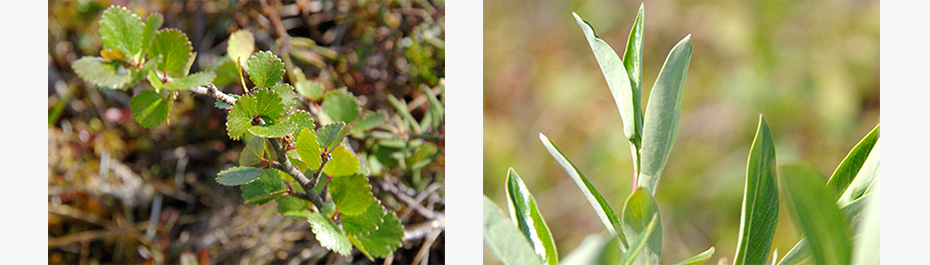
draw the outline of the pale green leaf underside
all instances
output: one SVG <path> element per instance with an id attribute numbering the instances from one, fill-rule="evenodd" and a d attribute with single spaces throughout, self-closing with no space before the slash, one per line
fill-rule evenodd
<path id="1" fill-rule="evenodd" d="M 511 167 L 507 173 L 507 185 L 506 192 L 511 218 L 526 237 L 536 253 L 544 263 L 551 264 L 558 264 L 558 255 L 555 243 L 548 228 L 542 216 L 539 212 L 534 198 L 516 172 Z"/>
<path id="2" fill-rule="evenodd" d="M 658 218 L 658 213 L 654 214 L 651 219 L 651 220 L 645 228 L 638 238 L 631 238 L 632 241 L 629 248 L 629 251 L 626 252 L 622 258 L 620 264 L 625 265 L 638 264 L 642 263 L 635 262 L 638 256 L 647 253 L 642 253 L 645 248 L 646 250 L 649 241 L 655 231 L 656 226 L 659 222 Z M 653 263 L 650 264 L 658 264 L 658 260 Z"/>
<path id="3" fill-rule="evenodd" d="M 248 129 L 249 132 L 257 136 L 269 138 L 275 138 L 282 137 L 289 134 L 293 133 L 297 129 L 297 125 L 294 123 L 284 121 L 286 122 L 280 122 L 262 125 L 253 126 Z"/>
<path id="4" fill-rule="evenodd" d="M 297 102 L 297 95 L 294 91 L 294 89 L 291 85 L 287 84 L 276 84 L 270 89 L 278 94 L 282 98 L 282 102 L 286 110 L 291 108 L 295 106 Z"/>
<path id="5" fill-rule="evenodd" d="M 364 213 L 357 215 L 348 215 L 342 217 L 342 225 L 345 231 L 349 234 L 358 236 L 367 235 L 377 230 L 378 227 L 383 223 L 386 209 L 382 206 L 380 204 L 379 200 L 372 198 L 370 206 L 366 209 Z"/>
<path id="6" fill-rule="evenodd" d="M 354 96 L 345 91 L 334 91 L 336 92 L 331 92 L 324 95 L 324 100 L 322 104 L 322 107 L 325 113 L 335 121 L 340 121 L 350 123 L 359 117 L 360 109 L 359 105 Z"/>
<path id="7" fill-rule="evenodd" d="M 324 166 L 324 173 L 332 177 L 348 176 L 357 173 L 359 166 L 358 158 L 351 153 L 345 146 L 340 145 L 336 147 L 336 149 L 331 151 L 332 159 Z"/>
<path id="8" fill-rule="evenodd" d="M 824 178 L 815 170 L 809 167 L 795 166 L 782 166 L 780 174 L 787 191 L 794 219 L 803 232 L 816 264 L 849 264 L 851 255 L 851 238 L 847 231 L 848 227 L 845 218 L 834 201 L 835 195 L 832 190 L 825 187 Z"/>
<path id="9" fill-rule="evenodd" d="M 553 158 L 559 163 L 577 185 L 594 209 L 600 219 L 607 229 L 611 234 L 623 236 L 620 232 L 620 219 L 609 204 L 591 183 L 584 176 L 575 166 L 572 162 L 567 159 L 564 155 L 544 134 L 540 133 L 539 138 Z"/>
<path id="10" fill-rule="evenodd" d="M 199 87 L 204 86 L 213 81 L 216 75 L 212 72 L 201 72 L 179 78 L 175 79 L 169 83 L 165 84 L 165 88 L 169 90 L 187 90 L 195 87 Z"/>
<path id="11" fill-rule="evenodd" d="M 857 173 L 854 179 L 850 183 L 843 194 L 839 196 L 838 204 L 843 205 L 847 204 L 864 195 L 877 177 L 879 176 L 880 159 L 881 139 L 877 139 L 868 156 Z"/>
<path id="12" fill-rule="evenodd" d="M 324 89 L 323 84 L 317 81 L 311 80 L 302 80 L 295 83 L 295 87 L 297 91 L 302 97 L 313 100 L 318 100 L 322 98 Z"/>
<path id="13" fill-rule="evenodd" d="M 288 117 L 288 121 L 295 123 L 297 126 L 297 130 L 299 131 L 305 128 L 309 129 L 312 132 L 315 128 L 314 120 L 310 114 L 305 111 L 301 110 L 297 110 L 292 114 Z"/>
<path id="14" fill-rule="evenodd" d="M 880 196 L 880 180 L 876 179 L 873 185 L 869 190 L 869 196 L 874 198 L 869 200 L 862 213 L 863 217 L 862 224 L 857 228 L 856 233 L 857 237 L 854 244 L 854 250 L 852 256 L 852 264 L 857 265 L 880 264 Z"/>
<path id="15" fill-rule="evenodd" d="M 240 167 L 235 167 L 224 170 L 218 173 L 218 177 L 216 179 L 217 183 L 228 186 L 237 186 L 247 184 L 261 177 L 265 172 L 261 169 L 256 168 L 252 167 L 242 166 L 238 166 Z"/>
<path id="16" fill-rule="evenodd" d="M 246 71 L 248 68 L 247 62 L 255 49 L 254 38 L 253 34 L 247 30 L 239 30 L 230 35 L 227 45 L 227 54 L 233 63 L 239 63 Z"/>
<path id="17" fill-rule="evenodd" d="M 257 164 L 262 162 L 261 158 L 262 159 L 265 152 L 265 139 L 260 137 L 252 137 L 246 144 L 241 153 L 239 159 L 239 164 L 242 166 L 249 166 Z"/>
<path id="18" fill-rule="evenodd" d="M 374 257 L 383 258 L 390 254 L 400 247 L 403 242 L 404 232 L 404 227 L 394 213 L 390 211 L 385 211 L 383 218 L 382 216 L 383 221 L 375 231 L 366 235 L 354 236 L 350 236 L 359 242 L 360 250 Z"/>
<path id="19" fill-rule="evenodd" d="M 285 73 L 284 64 L 282 60 L 269 51 L 263 51 L 254 54 L 247 62 L 248 66 L 249 79 L 252 81 L 255 86 L 263 88 L 269 88 L 273 86 L 278 82 L 282 80 Z"/>
<path id="20" fill-rule="evenodd" d="M 483 237 L 485 244 L 503 264 L 541 264 L 541 260 L 534 252 L 529 242 L 527 242 L 526 238 L 512 222 L 506 218 L 497 205 L 484 195 L 483 197 Z"/>
<path id="21" fill-rule="evenodd" d="M 149 49 L 148 58 L 158 60 L 158 64 L 156 68 L 159 72 L 171 74 L 173 72 L 180 70 L 185 67 L 191 58 L 192 47 L 187 35 L 176 29 L 164 29 L 158 31 L 153 38 Z"/>
<path id="22" fill-rule="evenodd" d="M 674 265 L 692 265 L 701 264 L 705 262 L 711 258 L 715 251 L 715 247 L 710 247 L 709 249 L 692 257 L 677 263 Z"/>
<path id="23" fill-rule="evenodd" d="M 663 239 L 661 221 L 658 206 L 652 195 L 646 190 L 642 188 L 637 188 L 627 199 L 624 205 L 622 216 L 622 226 L 623 232 L 628 239 L 639 238 L 648 235 L 648 239 L 642 247 L 641 252 L 632 260 L 636 264 L 659 264 L 661 256 Z M 656 222 L 651 229 L 650 222 Z M 631 251 L 634 246 L 630 246 Z"/>
<path id="24" fill-rule="evenodd" d="M 283 191 L 287 188 L 284 183 L 284 179 L 285 173 L 276 169 L 265 169 L 262 176 L 253 181 L 241 186 L 242 193 L 242 197 L 246 202 L 248 204 L 256 204 L 260 205 L 272 200 L 277 196 L 268 196 L 270 195 L 277 194 L 280 196 Z"/>
<path id="25" fill-rule="evenodd" d="M 370 205 L 373 198 L 367 177 L 359 174 L 354 174 L 356 175 L 334 178 L 331 179 L 328 185 L 330 193 L 338 211 L 344 215 L 358 215 L 364 213 Z"/>
<path id="26" fill-rule="evenodd" d="M 758 127 L 750 152 L 747 164 L 747 171 L 740 223 L 738 246 L 734 260 L 734 264 L 764 264 L 768 257 L 777 223 L 778 213 L 778 189 L 776 169 L 776 156 L 773 139 L 769 128 L 763 117 L 760 115 Z"/>
<path id="27" fill-rule="evenodd" d="M 862 139 L 860 141 L 847 155 L 842 161 L 831 176 L 827 185 L 833 188 L 837 195 L 842 195 L 859 172 L 879 137 L 880 129 L 880 125 L 876 125 L 876 127 Z"/>
<path id="28" fill-rule="evenodd" d="M 132 115 L 139 124 L 148 128 L 154 128 L 163 122 L 167 117 L 168 112 L 166 99 L 159 94 L 151 90 L 145 90 L 132 97 L 130 103 Z"/>
<path id="29" fill-rule="evenodd" d="M 303 163 L 305 163 L 308 169 L 317 170 L 321 162 L 321 150 L 315 134 L 310 129 L 304 128 L 299 133 L 296 139 L 295 146 L 296 151 Z"/>
<path id="30" fill-rule="evenodd" d="M 343 256 L 348 256 L 351 254 L 352 246 L 349 240 L 340 228 L 335 225 L 332 221 L 318 212 L 313 212 L 308 215 L 308 221 L 311 225 L 312 232 L 315 234 L 317 241 L 319 241 L 322 246 L 335 252 Z"/>
<path id="31" fill-rule="evenodd" d="M 629 77 L 623 62 L 611 46 L 603 40 L 597 36 L 592 26 L 573 12 L 574 18 L 583 31 L 594 54 L 602 73 L 606 80 L 610 91 L 621 116 L 624 134 L 637 149 L 640 145 L 642 128 L 642 121 L 639 94 L 631 85 Z"/>
<path id="32" fill-rule="evenodd" d="M 361 118 L 356 122 L 351 131 L 354 133 L 359 133 L 367 131 L 375 128 L 382 125 L 386 119 L 386 114 L 382 110 L 377 112 L 369 112 Z"/>
<path id="33" fill-rule="evenodd" d="M 666 60 L 650 93 L 648 104 L 645 111 L 643 133 L 642 150 L 641 154 L 642 162 L 638 182 L 638 186 L 646 188 L 655 194 L 657 186 L 675 140 L 680 120 L 684 85 L 692 51 L 691 37 L 689 34 L 673 47 Z"/>
<path id="34" fill-rule="evenodd" d="M 116 64 L 109 63 L 108 60 L 98 57 L 85 56 L 80 59 L 73 62 L 72 67 L 76 74 L 87 82 L 92 83 L 100 87 L 112 89 L 120 89 L 133 81 L 133 78 L 127 69 Z"/>
<path id="35" fill-rule="evenodd" d="M 133 56 L 141 51 L 143 43 L 140 37 L 143 33 L 144 25 L 142 18 L 123 7 L 114 5 L 105 10 L 99 22 L 98 29 L 102 46 L 107 49 L 116 49 L 120 50 L 127 56 Z"/>

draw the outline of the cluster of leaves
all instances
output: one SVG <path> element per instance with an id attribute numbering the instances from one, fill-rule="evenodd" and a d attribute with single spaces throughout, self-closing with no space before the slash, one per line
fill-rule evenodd
<path id="1" fill-rule="evenodd" d="M 624 204 L 621 214 L 617 214 L 610 205 L 577 167 L 544 135 L 540 132 L 540 140 L 550 153 L 576 183 L 595 210 L 610 234 L 594 246 L 595 252 L 582 247 L 561 262 L 572 264 L 658 264 L 661 256 L 662 244 L 662 232 L 661 219 L 654 195 L 658 182 L 674 141 L 680 117 L 684 82 L 690 60 L 692 48 L 690 34 L 673 47 L 654 85 L 644 117 L 640 108 L 641 79 L 642 73 L 643 7 L 641 6 L 633 24 L 623 61 L 614 51 L 612 47 L 596 35 L 592 27 L 573 12 L 576 21 L 583 31 L 604 75 L 621 115 L 625 134 L 629 141 L 634 161 L 634 188 Z M 499 223 L 502 216 L 496 213 L 497 205 L 485 198 L 485 240 L 497 256 L 506 263 L 542 263 L 555 264 L 559 262 L 555 245 L 530 193 L 512 168 L 507 175 L 507 195 L 511 217 L 520 229 L 509 233 L 489 234 L 487 226 Z M 710 258 L 714 251 L 714 247 L 682 262 L 686 264 L 700 263 Z M 514 247 L 526 241 L 532 243 L 525 246 Z M 527 251 L 535 251 L 535 255 L 526 255 Z"/>
<path id="2" fill-rule="evenodd" d="M 587 241 L 561 262 L 569 264 L 659 264 L 662 250 L 662 225 L 654 193 L 676 135 L 680 115 L 683 85 L 691 54 L 690 35 L 672 49 L 651 93 L 644 124 L 639 109 L 643 10 L 641 6 L 630 35 L 624 60 L 620 59 L 608 44 L 596 36 L 590 25 L 575 15 L 593 50 L 623 118 L 624 132 L 630 141 L 638 178 L 619 216 L 577 167 L 544 135 L 540 133 L 542 143 L 580 188 L 609 232 L 609 236 Z M 878 200 L 870 197 L 878 198 L 878 126 L 854 148 L 825 185 L 819 173 L 807 167 L 789 165 L 781 168 L 795 218 L 806 236 L 777 264 L 798 264 L 813 256 L 815 264 L 877 264 L 878 237 Z M 507 203 L 513 224 L 509 224 L 497 205 L 485 196 L 484 205 L 484 237 L 488 247 L 506 264 L 559 264 L 555 243 L 533 197 L 515 171 L 509 168 L 506 185 Z M 777 251 L 768 259 L 769 252 L 778 217 L 778 188 L 774 145 L 769 127 L 761 116 L 747 165 L 747 177 L 743 203 L 739 241 L 734 264 L 776 264 Z M 710 259 L 716 249 L 712 248 L 676 264 L 698 264 Z M 859 232 L 855 252 L 848 232 L 854 229 Z"/>
<path id="3" fill-rule="evenodd" d="M 239 158 L 239 165 L 219 172 L 216 181 L 225 186 L 239 186 L 246 204 L 263 204 L 275 200 L 279 212 L 288 217 L 308 220 L 321 246 L 348 257 L 353 245 L 369 258 L 386 256 L 398 248 L 403 240 L 404 228 L 397 216 L 373 196 L 367 177 L 369 170 L 361 166 L 358 158 L 343 140 L 354 128 L 364 130 L 379 126 L 385 121 L 384 114 L 367 113 L 363 118 L 355 97 L 343 90 L 316 93 L 310 89 L 308 80 L 298 78 L 298 89 L 281 81 L 286 72 L 284 62 L 270 51 L 255 52 L 255 40 L 250 32 L 241 30 L 231 35 L 227 48 L 227 55 L 210 71 L 188 74 L 196 55 L 186 35 L 175 28 L 158 30 L 162 23 L 160 14 L 150 14 L 145 21 L 123 7 L 113 6 L 104 11 L 99 23 L 101 41 L 104 47 L 100 57 L 87 56 L 74 62 L 72 66 L 80 77 L 105 89 L 126 89 L 135 86 L 144 76 L 152 87 L 133 96 L 130 105 L 132 115 L 139 124 L 149 128 L 156 127 L 167 119 L 176 91 L 190 91 L 217 97 L 216 107 L 229 110 L 226 123 L 228 136 L 234 140 L 243 140 L 246 144 Z M 299 109 L 298 98 L 313 99 L 318 93 L 324 98 L 323 111 L 317 114 L 318 121 L 309 113 Z M 254 86 L 242 95 L 225 95 L 214 87 L 238 81 L 247 88 L 244 71 Z M 291 164 L 304 175 L 288 172 L 284 162 Z M 310 183 L 297 179 L 312 176 Z M 322 194 L 320 202 L 312 200 Z"/>
<path id="4" fill-rule="evenodd" d="M 807 165 L 783 165 L 776 170 L 775 150 L 771 132 L 764 119 L 760 118 L 759 125 L 749 156 L 740 225 L 740 235 L 734 264 L 790 264 L 878 264 L 879 179 L 878 173 L 880 155 L 879 132 L 879 124 L 855 146 L 838 166 L 828 181 L 824 183 L 825 177 Z M 779 204 L 777 175 L 781 175 L 781 182 L 788 194 L 792 216 L 804 236 L 779 262 L 777 249 L 768 257 L 777 222 Z"/>

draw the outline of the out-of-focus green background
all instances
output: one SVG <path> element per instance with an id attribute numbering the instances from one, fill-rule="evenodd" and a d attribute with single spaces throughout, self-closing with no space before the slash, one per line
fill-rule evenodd
<path id="1" fill-rule="evenodd" d="M 778 163 L 807 162 L 828 177 L 850 149 L 879 122 L 879 1 L 699 1 L 683 2 L 649 1 L 645 3 L 643 71 L 643 110 L 647 104 L 649 92 L 671 47 L 687 34 L 692 34 L 693 53 L 685 87 L 681 121 L 676 140 L 657 192 L 664 234 L 663 262 L 677 262 L 713 246 L 717 249 L 709 264 L 725 258 L 731 261 L 736 247 L 748 152 L 760 113 L 764 115 L 775 137 Z M 606 230 L 581 192 L 539 142 L 538 133 L 545 133 L 586 175 L 618 212 L 630 192 L 632 168 L 628 143 L 623 135 L 620 117 L 596 61 L 571 12 L 578 12 L 621 56 L 640 1 L 484 1 L 484 193 L 504 208 L 504 185 L 506 169 L 513 166 L 531 190 L 556 241 L 560 257 L 564 258 L 588 235 Z M 783 256 L 800 237 L 783 202 L 773 245 Z M 484 262 L 498 263 L 485 247 Z"/>

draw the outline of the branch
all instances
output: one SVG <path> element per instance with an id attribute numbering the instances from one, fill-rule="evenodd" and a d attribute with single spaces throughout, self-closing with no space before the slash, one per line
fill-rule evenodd
<path id="1" fill-rule="evenodd" d="M 223 102 L 230 105 L 234 105 L 236 100 L 237 99 L 224 93 L 218 90 L 216 86 L 211 83 L 204 87 L 195 87 L 190 89 L 192 93 L 208 96 L 214 98 Z"/>
<path id="2" fill-rule="evenodd" d="M 271 140 L 272 146 L 277 155 L 279 161 L 272 163 L 275 167 L 290 175 L 302 185 L 306 193 L 295 192 L 293 195 L 298 198 L 312 202 L 319 209 L 323 209 L 323 201 L 313 188 L 316 185 L 309 180 L 299 169 L 292 165 L 287 157 L 286 153 L 278 141 Z M 196 94 L 208 96 L 216 99 L 230 105 L 235 105 L 236 98 L 228 95 L 218 90 L 216 86 L 211 83 L 206 86 L 190 88 L 190 91 Z"/>

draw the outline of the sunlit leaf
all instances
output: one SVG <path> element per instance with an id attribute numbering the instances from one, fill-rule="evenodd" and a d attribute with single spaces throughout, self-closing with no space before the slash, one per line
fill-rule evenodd
<path id="1" fill-rule="evenodd" d="M 249 78 L 255 86 L 263 88 L 270 88 L 283 79 L 283 75 L 285 74 L 284 64 L 282 60 L 269 51 L 263 51 L 254 54 L 248 61 L 248 68 Z"/>
<path id="2" fill-rule="evenodd" d="M 343 145 L 338 146 L 331 152 L 332 158 L 324 167 L 324 173 L 332 177 L 336 177 L 353 175 L 358 171 L 359 163 L 358 158 L 354 155 Z"/>
<path id="3" fill-rule="evenodd" d="M 248 70 L 248 66 L 247 63 L 250 57 L 253 53 L 255 49 L 254 36 L 250 31 L 242 29 L 244 30 L 239 30 L 230 35 L 227 44 L 227 55 L 233 63 L 239 62 L 244 69 Z"/>
<path id="4" fill-rule="evenodd" d="M 359 243 L 356 245 L 361 251 L 375 257 L 382 258 L 386 257 L 400 247 L 403 242 L 404 232 L 404 227 L 394 213 L 390 211 L 385 211 L 383 218 L 383 222 L 378 226 L 377 230 L 366 235 L 349 235 Z"/>
<path id="5" fill-rule="evenodd" d="M 99 22 L 98 29 L 101 43 L 105 49 L 116 49 L 120 50 L 127 55 L 134 55 L 138 53 L 142 50 L 143 45 L 141 37 L 144 29 L 144 25 L 142 18 L 126 9 L 125 7 L 113 5 L 106 9 L 103 13 Z"/>
<path id="6" fill-rule="evenodd" d="M 295 148 L 303 163 L 305 163 L 308 169 L 315 170 L 318 168 L 321 163 L 321 158 L 322 150 L 321 150 L 315 134 L 309 129 L 305 128 L 299 131 L 295 144 Z"/>
<path id="7" fill-rule="evenodd" d="M 829 187 L 833 188 L 836 194 L 841 195 L 845 192 L 862 167 L 876 143 L 879 137 L 880 131 L 880 125 L 875 125 L 877 126 L 861 140 L 847 155 L 842 161 L 831 176 L 827 183 Z"/>
<path id="8" fill-rule="evenodd" d="M 364 213 L 370 205 L 372 199 L 371 186 L 369 185 L 367 177 L 359 174 L 354 174 L 356 175 L 332 178 L 329 183 L 329 190 L 338 211 L 344 215 L 358 215 Z"/>
<path id="9" fill-rule="evenodd" d="M 76 74 L 88 83 L 92 83 L 102 88 L 115 89 L 123 89 L 134 80 L 128 70 L 117 63 L 112 63 L 105 59 L 98 57 L 85 56 L 80 59 L 73 62 L 72 67 Z"/>
<path id="10" fill-rule="evenodd" d="M 647 253 L 643 253 L 644 249 L 648 248 L 649 243 L 657 225 L 659 222 L 658 212 L 652 216 L 651 220 L 637 237 L 631 237 L 631 242 L 628 251 L 624 253 L 620 264 L 624 265 L 639 264 L 658 264 L 658 260 L 651 261 L 651 263 L 640 263 L 638 257 L 643 254 L 649 254 Z"/>
<path id="11" fill-rule="evenodd" d="M 192 55 L 192 47 L 187 35 L 176 29 L 162 29 L 155 34 L 152 40 L 148 55 L 149 60 L 157 60 L 157 64 L 156 69 L 162 73 L 166 72 L 170 75 L 174 72 L 180 70 L 186 66 Z M 181 77 L 174 74 L 173 77 Z"/>
<path id="12" fill-rule="evenodd" d="M 534 198 L 516 172 L 510 167 L 507 173 L 507 186 L 506 191 L 511 218 L 515 221 L 519 229 L 521 230 L 533 247 L 535 252 L 545 264 L 558 264 L 558 255 L 554 239 L 552 237 L 548 227 L 539 211 Z"/>
<path id="13" fill-rule="evenodd" d="M 676 265 L 692 265 L 701 264 L 705 262 L 711 258 L 715 251 L 715 247 L 712 247 L 707 250 L 694 256 L 680 262 L 676 263 Z"/>
<path id="14" fill-rule="evenodd" d="M 769 128 L 763 117 L 760 115 L 757 131 L 751 148 L 747 164 L 747 171 L 740 223 L 739 238 L 733 264 L 763 264 L 767 260 L 776 228 L 778 216 L 778 188 L 776 168 L 776 156 L 773 139 Z"/>
<path id="15" fill-rule="evenodd" d="M 324 247 L 343 256 L 348 256 L 351 254 L 352 246 L 349 240 L 340 228 L 333 223 L 330 219 L 317 212 L 313 212 L 308 215 L 308 221 L 311 225 L 312 232 L 315 234 L 317 241 Z"/>
<path id="16" fill-rule="evenodd" d="M 563 168 L 577 185 L 594 209 L 603 224 L 611 234 L 620 236 L 623 242 L 627 241 L 621 231 L 620 219 L 609 204 L 597 190 L 577 168 L 572 162 L 568 160 L 560 150 L 544 135 L 540 132 L 539 138 L 550 154 Z"/>
<path id="17" fill-rule="evenodd" d="M 542 264 L 540 259 L 534 252 L 532 247 L 526 238 L 514 224 L 504 216 L 497 205 L 484 195 L 483 212 L 483 237 L 485 244 L 503 264 Z"/>

